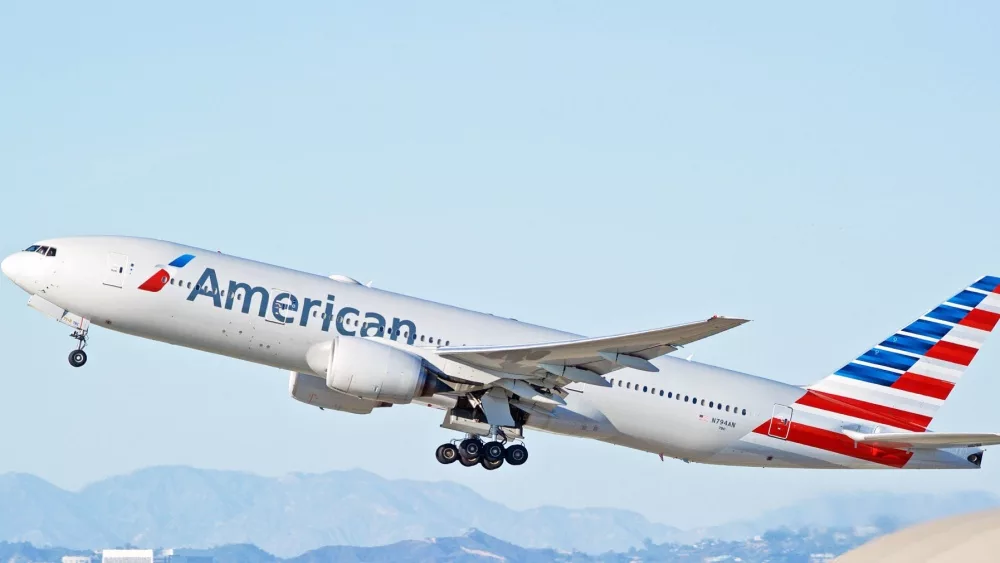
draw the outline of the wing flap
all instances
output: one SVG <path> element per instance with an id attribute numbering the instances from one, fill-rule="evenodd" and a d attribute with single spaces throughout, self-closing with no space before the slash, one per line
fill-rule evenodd
<path id="1" fill-rule="evenodd" d="M 929 432 L 901 433 L 867 434 L 850 430 L 845 430 L 842 432 L 856 442 L 872 445 L 910 449 L 935 449 L 948 448 L 979 447 L 1000 444 L 1000 434 L 984 433 L 933 433 Z"/>
<path id="2" fill-rule="evenodd" d="M 587 338 L 566 341 L 509 346 L 453 347 L 438 348 L 437 352 L 440 356 L 472 367 L 525 376 L 532 376 L 547 371 L 540 365 L 573 367 L 583 369 L 601 375 L 623 367 L 640 365 L 637 359 L 648 360 L 674 351 L 682 346 L 745 324 L 748 320 L 722 317 L 713 317 L 706 320 L 681 325 L 607 337 Z"/>

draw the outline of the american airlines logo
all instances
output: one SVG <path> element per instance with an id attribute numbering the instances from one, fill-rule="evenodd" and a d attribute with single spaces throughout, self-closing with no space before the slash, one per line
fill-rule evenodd
<path id="1" fill-rule="evenodd" d="M 273 290 L 234 280 L 230 281 L 224 291 L 213 268 L 206 268 L 186 299 L 193 302 L 200 297 L 210 300 L 214 307 L 256 316 L 277 324 L 307 326 L 312 318 L 321 324 L 321 330 L 328 333 L 334 326 L 338 333 L 347 336 L 384 336 L 387 330 L 389 338 L 396 340 L 401 336 L 405 336 L 407 344 L 412 345 L 416 338 L 417 328 L 412 320 L 393 318 L 390 327 L 384 315 L 373 311 L 362 313 L 358 308 L 350 307 L 335 308 L 335 295 L 328 294 L 325 300 L 301 297 L 287 291 Z M 139 288 L 146 291 L 158 292 L 169 282 L 170 276 L 166 269 L 161 269 Z M 188 260 L 170 262 L 170 266 L 182 267 L 195 257 L 191 256 Z"/>

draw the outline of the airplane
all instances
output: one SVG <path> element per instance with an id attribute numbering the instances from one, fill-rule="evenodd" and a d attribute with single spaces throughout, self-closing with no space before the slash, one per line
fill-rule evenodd
<path id="1" fill-rule="evenodd" d="M 2 260 L 1 272 L 29 295 L 28 306 L 74 329 L 69 364 L 83 367 L 91 328 L 98 327 L 287 370 L 291 398 L 311 406 L 361 415 L 397 405 L 421 405 L 445 411 L 441 426 L 460 434 L 434 452 L 439 463 L 495 468 L 526 463 L 525 429 L 597 440 L 688 462 L 731 466 L 845 469 L 973 469 L 981 467 L 985 446 L 1000 444 L 1000 433 L 934 433 L 927 428 L 1000 318 L 1000 277 L 984 276 L 813 385 L 797 386 L 668 355 L 684 346 L 745 324 L 746 320 L 719 316 L 680 325 L 603 337 L 587 337 L 407 296 L 364 285 L 344 275 L 320 276 L 165 241 L 132 237 L 92 236 L 43 240 Z"/>

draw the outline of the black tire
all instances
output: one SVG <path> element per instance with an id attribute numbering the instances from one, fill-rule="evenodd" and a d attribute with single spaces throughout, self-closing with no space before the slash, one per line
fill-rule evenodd
<path id="1" fill-rule="evenodd" d="M 436 458 L 439 463 L 444 464 L 450 464 L 458 460 L 460 456 L 457 448 L 453 444 L 447 443 L 449 444 L 444 444 L 438 447 L 436 451 Z"/>
<path id="2" fill-rule="evenodd" d="M 492 441 L 487 443 L 483 446 L 481 456 L 485 459 L 495 462 L 495 461 L 504 459 L 505 453 L 504 445 L 497 441 Z"/>
<path id="3" fill-rule="evenodd" d="M 460 464 L 466 467 L 471 467 L 479 464 L 480 462 L 479 458 L 467 458 L 460 456 L 458 460 Z"/>
<path id="4" fill-rule="evenodd" d="M 485 457 L 483 457 L 480 462 L 483 467 L 488 470 L 493 470 L 497 469 L 503 465 L 505 459 L 501 458 L 499 460 L 493 461 L 490 460 Z"/>
<path id="5" fill-rule="evenodd" d="M 87 354 L 82 350 L 73 350 L 69 355 L 69 362 L 72 367 L 78 368 L 83 366 L 87 361 Z"/>
<path id="6" fill-rule="evenodd" d="M 477 438 L 469 438 L 464 440 L 460 443 L 459 450 L 463 458 L 478 458 L 482 451 L 483 443 Z"/>
<path id="7" fill-rule="evenodd" d="M 526 447 L 520 444 L 517 444 L 506 448 L 505 459 L 510 465 L 517 466 L 521 465 L 527 461 L 528 457 L 528 451 Z"/>

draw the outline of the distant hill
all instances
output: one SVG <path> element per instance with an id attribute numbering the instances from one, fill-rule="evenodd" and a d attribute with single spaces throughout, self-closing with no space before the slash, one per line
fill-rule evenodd
<path id="1" fill-rule="evenodd" d="M 758 538 L 741 541 L 708 540 L 691 545 L 648 543 L 641 548 L 627 551 L 590 554 L 549 549 L 525 548 L 497 539 L 477 530 L 472 530 L 461 536 L 397 542 L 389 545 L 373 547 L 332 546 L 320 548 L 292 558 L 280 558 L 251 545 L 229 545 L 208 549 L 180 549 L 172 560 L 176 563 L 336 563 L 350 562 L 381 563 L 425 563 L 441 561 L 455 563 L 607 563 L 721 561 L 742 561 L 748 563 L 768 563 L 820 561 L 845 552 L 878 535 L 882 530 L 827 529 L 821 530 L 804 529 L 799 531 L 781 531 L 769 532 Z M 58 560 L 58 556 L 66 551 L 56 548 L 38 549 L 26 544 L 0 544 L 0 561 L 7 563 L 40 563 Z"/>
<path id="2" fill-rule="evenodd" d="M 522 547 L 601 553 L 642 547 L 646 541 L 690 543 L 707 538 L 741 539 L 779 528 L 893 526 L 1000 504 L 998 497 L 980 492 L 945 495 L 899 495 L 871 492 L 820 498 L 763 515 L 758 519 L 709 528 L 685 531 L 649 521 L 633 511 L 600 508 L 574 509 L 548 507 L 519 511 L 485 499 L 471 489 L 454 483 L 390 480 L 359 470 L 268 478 L 240 472 L 205 470 L 182 467 L 155 467 L 103 480 L 76 492 L 65 491 L 35 477 L 21 474 L 0 475 L 0 540 L 77 549 L 88 549 L 129 544 L 151 546 L 203 548 L 244 544 L 257 546 L 269 554 L 290 558 L 326 546 L 371 547 L 432 537 L 462 537 L 470 528 Z"/>
<path id="3" fill-rule="evenodd" d="M 268 478 L 240 472 L 205 470 L 182 467 L 155 467 L 100 481 L 76 493 L 65 491 L 35 477 L 18 474 L 0 475 L 0 539 L 83 548 L 123 544 L 202 547 L 229 544 L 254 544 L 275 555 L 294 556 L 311 549 L 329 545 L 378 546 L 403 540 L 460 535 L 471 527 L 529 547 L 549 547 L 597 552 L 640 546 L 645 538 L 664 542 L 683 534 L 677 529 L 650 522 L 634 512 L 604 508 L 578 510 L 550 507 L 517 511 L 481 497 L 471 489 L 454 483 L 390 480 L 359 470 Z"/>

